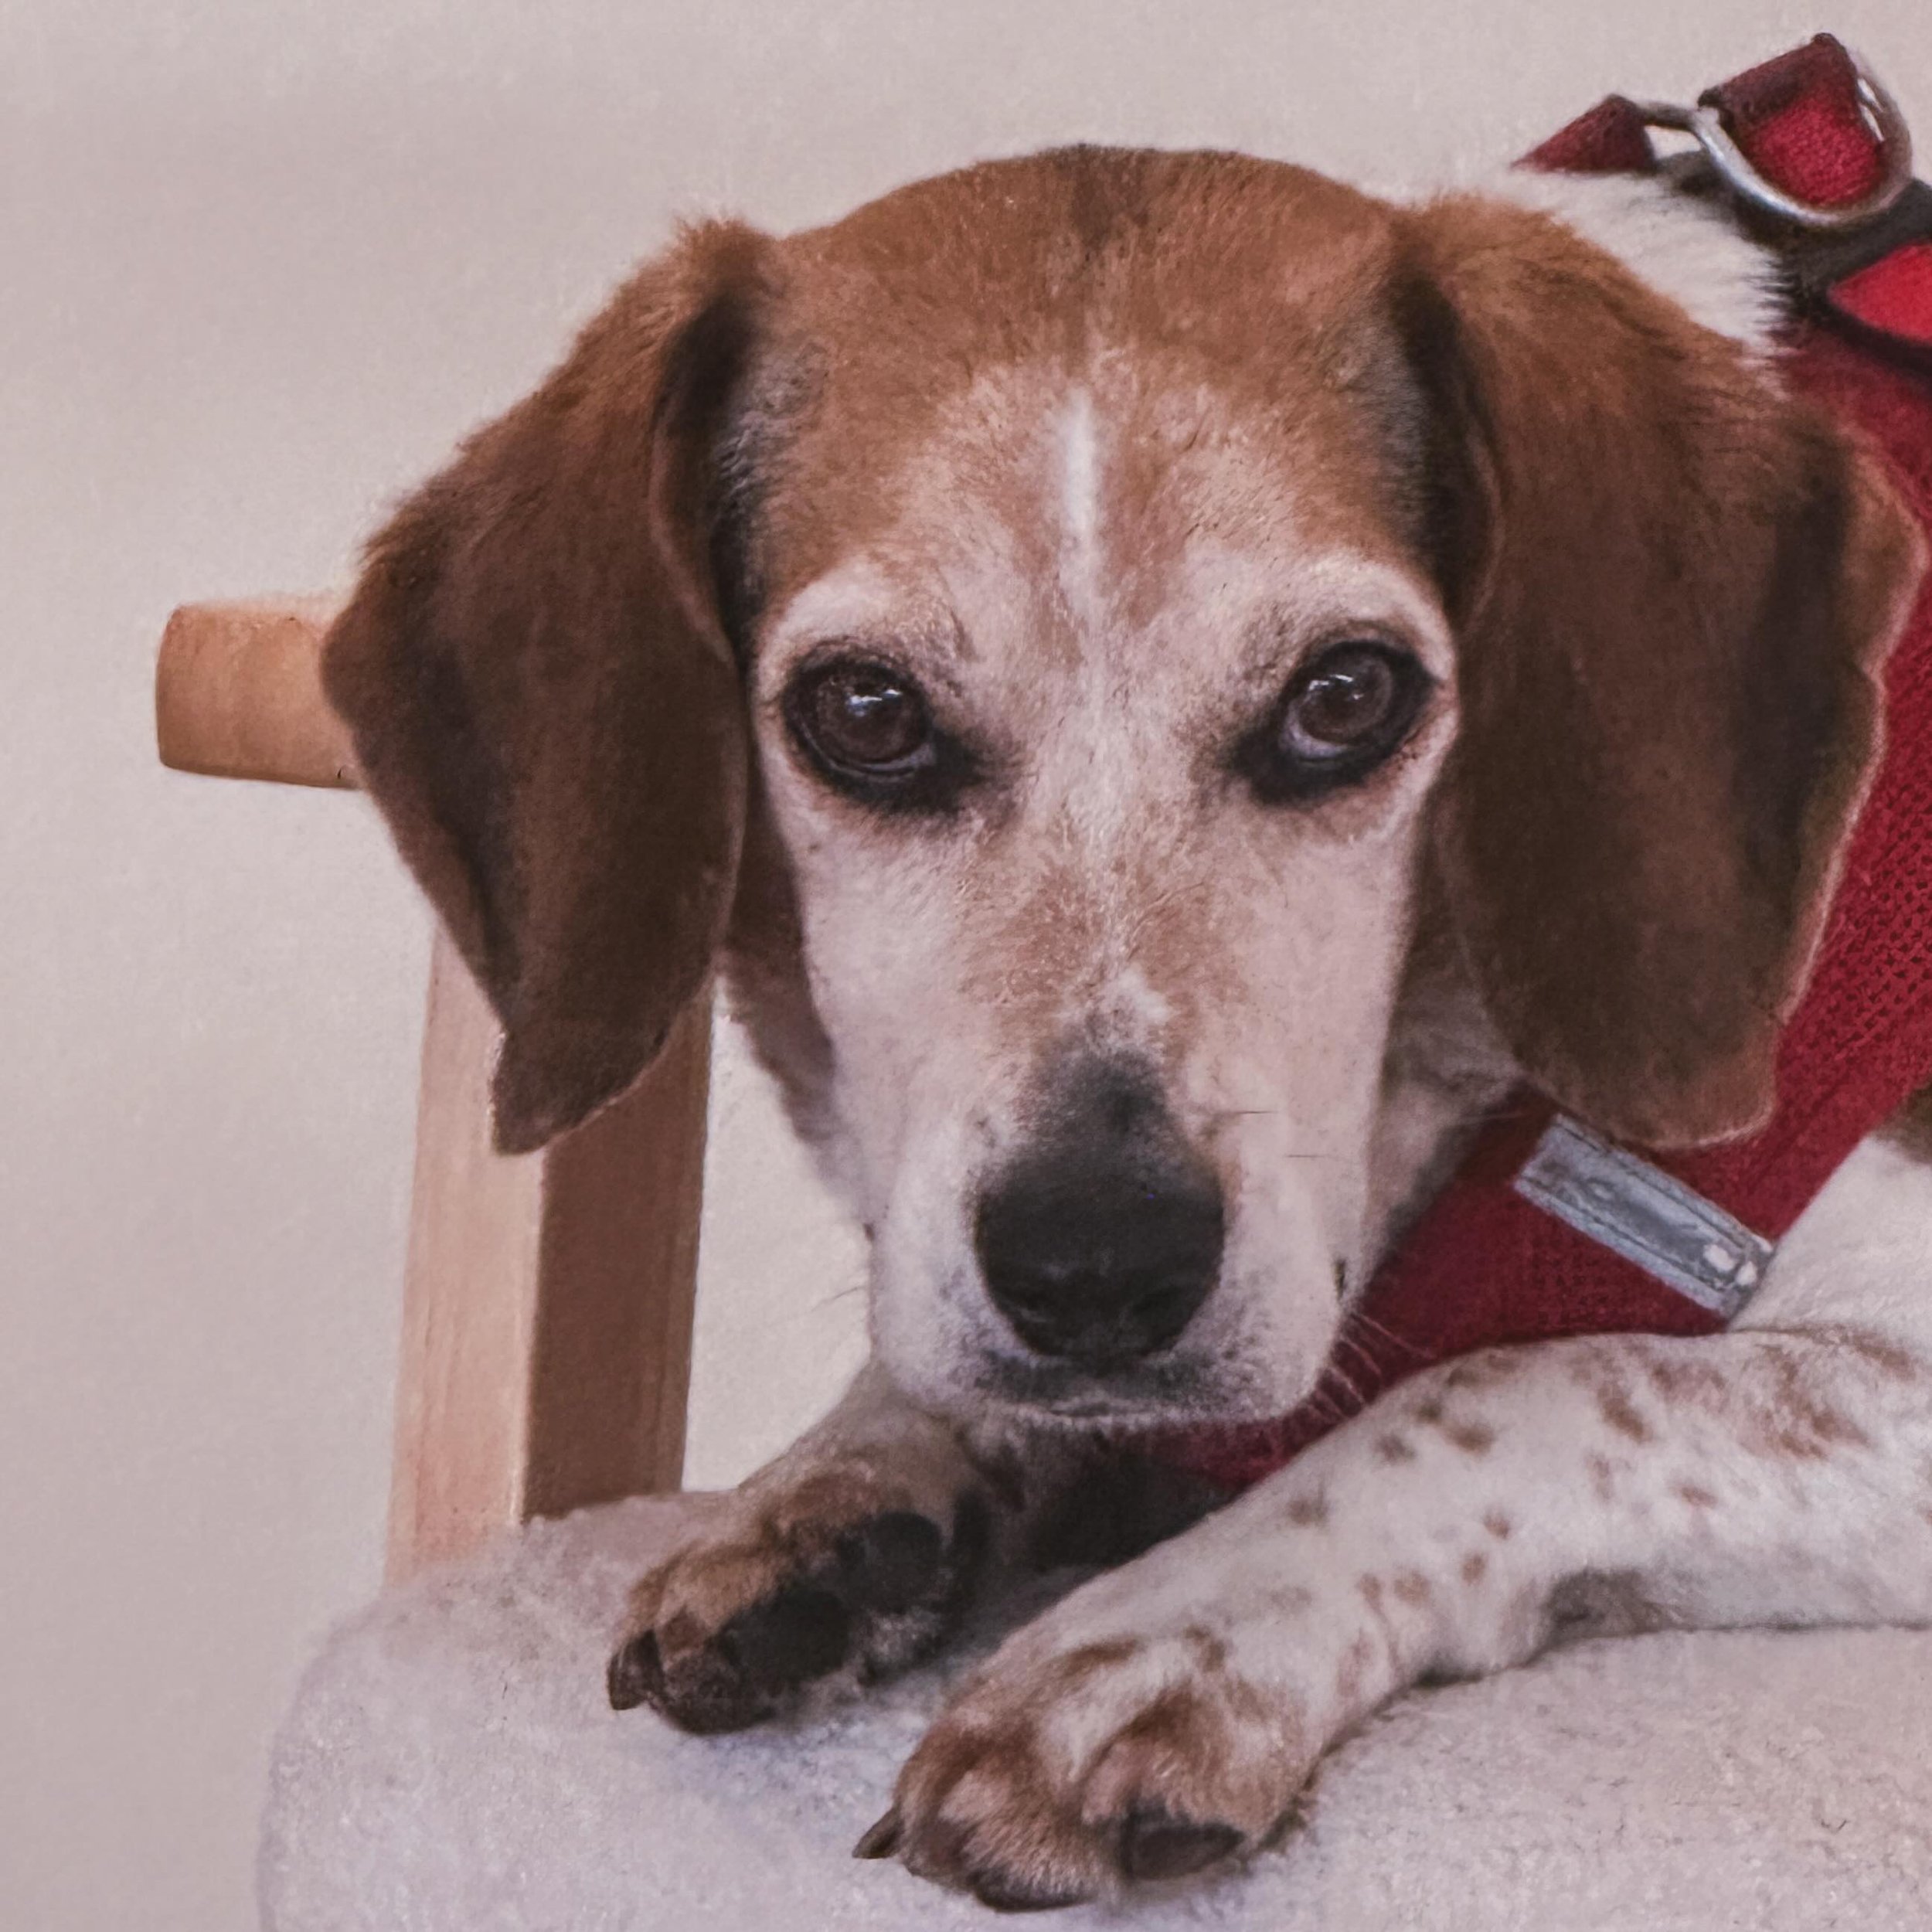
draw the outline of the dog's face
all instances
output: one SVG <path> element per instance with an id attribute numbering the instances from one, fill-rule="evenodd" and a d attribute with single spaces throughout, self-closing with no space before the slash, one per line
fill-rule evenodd
<path id="1" fill-rule="evenodd" d="M 897 1374 L 928 1399 L 1005 1402 L 1114 1418 L 1192 1407 L 1267 1412 L 1294 1395 L 1326 1355 L 1342 1284 L 1362 1274 L 1367 1168 L 1384 1046 L 1409 929 L 1422 811 L 1454 730 L 1454 663 L 1447 625 L 1397 481 L 1413 460 L 1417 401 L 1391 342 L 1337 344 L 1253 294 L 1267 240 L 1197 260 L 1171 243 L 1155 277 L 1123 266 L 1056 289 L 1052 227 L 1002 240 L 1038 253 L 1001 312 L 1007 349 L 928 343 L 887 426 L 870 419 L 876 371 L 855 353 L 835 364 L 760 510 L 764 603 L 750 643 L 750 702 L 765 802 L 791 876 L 814 1015 L 828 1042 L 829 1163 L 873 1233 L 875 1333 Z M 1359 269 L 1340 223 L 1321 271 Z M 966 292 L 939 291 L 954 326 L 975 320 Z"/>
<path id="2" fill-rule="evenodd" d="M 1781 396 L 1761 367 L 1563 229 L 1512 207 L 1469 202 L 1410 215 L 1296 171 L 1233 159 L 1078 152 L 947 177 L 783 245 L 724 230 L 695 238 L 625 293 L 547 388 L 485 435 L 397 520 L 332 643 L 330 675 L 373 788 L 506 1021 L 499 1112 L 511 1145 L 531 1145 L 622 1087 L 719 951 L 797 1117 L 873 1236 L 876 1342 L 910 1392 L 951 1410 L 1002 1406 L 1089 1424 L 1278 1413 L 1311 1386 L 1382 1230 L 1392 1051 L 1425 923 L 1526 1070 L 1602 1125 L 1681 1139 L 1738 1127 L 1762 1104 L 1776 1012 L 1802 971 L 1830 859 L 1871 749 L 1870 665 L 1893 614 L 1906 543 L 1888 501 L 1833 436 Z"/>

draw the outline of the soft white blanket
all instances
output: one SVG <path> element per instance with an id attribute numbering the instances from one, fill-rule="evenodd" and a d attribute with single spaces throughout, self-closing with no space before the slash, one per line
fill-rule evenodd
<path id="1" fill-rule="evenodd" d="M 811 1928 L 989 1928 L 1004 1921 L 886 1865 L 853 1862 L 849 1845 L 878 1812 L 942 1685 L 934 1672 L 791 1726 L 717 1741 L 680 1737 L 644 1711 L 617 1716 L 604 1707 L 600 1667 L 625 1589 L 665 1532 L 665 1506 L 645 1501 L 533 1528 L 475 1563 L 390 1594 L 334 1636 L 312 1668 L 277 1749 L 261 1855 L 264 1921 L 272 1932 L 811 1932 Z M 1306 1828 L 1240 1876 L 1044 1920 L 1056 1930 L 1240 1927 L 1264 1932 L 1819 1932 L 1932 1927 L 1932 1632 L 1872 1631 L 1663 1635 L 1583 1645 L 1501 1678 L 1410 1696 L 1337 1752 L 1319 1778 Z"/>

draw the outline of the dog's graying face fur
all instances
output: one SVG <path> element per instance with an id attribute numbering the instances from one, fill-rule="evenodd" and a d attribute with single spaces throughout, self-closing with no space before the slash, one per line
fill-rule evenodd
<path id="1" fill-rule="evenodd" d="M 498 1108 L 505 1145 L 532 1146 L 627 1085 L 716 961 L 823 1167 L 872 1234 L 876 1348 L 899 1386 L 940 1413 L 1011 1412 L 1081 1427 L 1279 1413 L 1311 1387 L 1392 1225 L 1434 1176 L 1444 1123 L 1520 1070 L 1604 1128 L 1681 1141 L 1747 1126 L 1765 1105 L 1777 1018 L 1803 974 L 1837 842 L 1869 762 L 1872 686 L 1909 542 L 1891 502 L 1835 431 L 1781 392 L 1755 349 L 1704 326 L 1563 223 L 1498 198 L 1397 209 L 1295 169 L 1233 158 L 1074 151 L 945 176 L 782 243 L 724 226 L 694 232 L 622 294 L 543 390 L 480 437 L 391 526 L 331 643 L 328 675 L 371 787 L 506 1024 Z"/>

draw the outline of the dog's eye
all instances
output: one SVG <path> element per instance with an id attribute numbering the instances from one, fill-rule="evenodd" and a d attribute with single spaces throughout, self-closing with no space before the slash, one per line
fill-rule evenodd
<path id="1" fill-rule="evenodd" d="M 914 681 L 891 667 L 868 660 L 841 659 L 806 668 L 787 687 L 782 705 L 792 736 L 821 775 L 843 791 L 870 802 L 937 809 L 944 807 L 967 774 L 964 752 L 936 729 L 927 702 Z"/>
<path id="2" fill-rule="evenodd" d="M 837 767 L 874 773 L 900 766 L 917 757 L 930 740 L 930 723 L 923 698 L 910 682 L 878 665 L 834 665 L 804 680 L 794 714 L 795 723 L 821 757 Z"/>
<path id="3" fill-rule="evenodd" d="M 1295 678 L 1266 726 L 1243 746 L 1239 761 L 1258 792 L 1269 801 L 1307 799 L 1362 777 L 1399 747 L 1416 722 L 1434 682 L 1412 655 L 1385 642 L 1349 640 L 1325 649 Z"/>

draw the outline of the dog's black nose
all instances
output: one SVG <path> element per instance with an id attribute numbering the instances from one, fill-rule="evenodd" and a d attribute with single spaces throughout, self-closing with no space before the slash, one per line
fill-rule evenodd
<path id="1" fill-rule="evenodd" d="M 1223 1200 L 1213 1178 L 1185 1156 L 1163 1113 L 1137 1081 L 1104 1076 L 1090 1077 L 1056 1116 L 1050 1136 L 1005 1171 L 982 1196 L 976 1213 L 975 1247 L 989 1295 L 1020 1338 L 1036 1352 L 1100 1369 L 1121 1367 L 1170 1345 L 1182 1333 L 1218 1277 L 1223 1239 Z"/>

